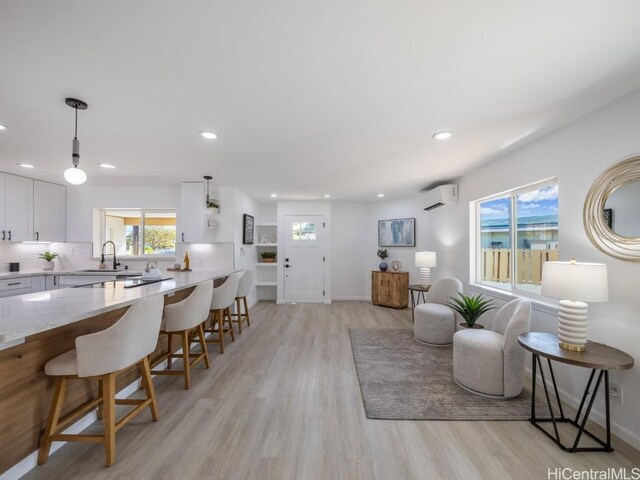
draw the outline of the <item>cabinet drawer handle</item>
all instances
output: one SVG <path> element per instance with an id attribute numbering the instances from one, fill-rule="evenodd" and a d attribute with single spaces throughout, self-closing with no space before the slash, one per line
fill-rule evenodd
<path id="1" fill-rule="evenodd" d="M 2 230 L 2 240 L 5 241 L 6 239 L 6 234 L 5 230 Z"/>
<path id="2" fill-rule="evenodd" d="M 184 233 L 182 233 L 181 236 L 182 242 L 184 242 Z"/>
<path id="3" fill-rule="evenodd" d="M 37 241 L 39 241 L 39 232 L 36 232 L 35 235 L 36 238 L 34 239 Z"/>
<path id="4" fill-rule="evenodd" d="M 22 282 L 12 282 L 14 283 L 9 283 L 6 285 L 10 286 L 17 285 L 21 285 Z"/>
<path id="5" fill-rule="evenodd" d="M 11 241 L 11 230 L 9 230 L 8 233 L 8 240 Z"/>

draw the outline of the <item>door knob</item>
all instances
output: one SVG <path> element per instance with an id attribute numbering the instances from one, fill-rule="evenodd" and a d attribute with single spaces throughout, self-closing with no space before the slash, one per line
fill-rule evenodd
<path id="1" fill-rule="evenodd" d="M 285 268 L 290 268 L 290 265 L 289 264 L 285 264 Z"/>

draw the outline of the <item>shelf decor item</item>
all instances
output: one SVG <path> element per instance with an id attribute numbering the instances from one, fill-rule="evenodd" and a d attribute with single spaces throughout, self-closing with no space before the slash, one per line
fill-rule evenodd
<path id="1" fill-rule="evenodd" d="M 388 265 L 385 260 L 389 257 L 388 252 L 386 249 L 379 249 L 377 252 L 377 256 L 382 260 L 379 265 L 379 269 L 384 272 L 388 269 Z"/>
<path id="2" fill-rule="evenodd" d="M 423 288 L 427 288 L 430 284 L 430 268 L 437 267 L 437 263 L 436 252 L 422 251 L 424 252 L 415 252 L 415 266 L 420 268 L 420 284 Z"/>
<path id="3" fill-rule="evenodd" d="M 254 242 L 254 217 L 245 213 L 243 216 L 243 245 L 252 245 Z"/>
<path id="4" fill-rule="evenodd" d="M 608 302 L 608 277 L 606 264 L 577 262 L 574 257 L 569 262 L 555 261 L 548 261 L 543 263 L 542 276 L 542 295 L 560 299 L 559 304 L 558 332 L 559 346 L 563 349 L 580 352 L 586 350 L 587 338 L 587 322 L 588 306 L 586 302 Z"/>
<path id="5" fill-rule="evenodd" d="M 275 252 L 263 252 L 260 254 L 262 263 L 275 263 L 277 260 L 277 253 Z"/>
<path id="6" fill-rule="evenodd" d="M 466 323 L 460 323 L 459 325 L 466 328 L 474 328 L 478 329 L 485 328 L 481 325 L 475 323 L 486 312 L 494 308 L 493 304 L 493 300 L 484 298 L 482 294 L 475 296 L 468 296 L 462 293 L 458 293 L 459 298 L 455 297 L 451 297 L 448 305 L 462 316 Z"/>
<path id="7" fill-rule="evenodd" d="M 378 220 L 378 247 L 415 247 L 415 218 L 406 218 L 404 219 Z"/>
<path id="8" fill-rule="evenodd" d="M 53 260 L 59 256 L 59 254 L 54 252 L 45 251 L 45 252 L 39 255 L 39 258 L 45 260 L 45 265 L 42 269 L 48 271 L 50 270 L 54 270 L 55 266 Z"/>
<path id="9" fill-rule="evenodd" d="M 395 272 L 397 272 L 401 270 L 402 266 L 401 262 L 397 260 L 395 260 L 391 262 L 391 270 Z"/>

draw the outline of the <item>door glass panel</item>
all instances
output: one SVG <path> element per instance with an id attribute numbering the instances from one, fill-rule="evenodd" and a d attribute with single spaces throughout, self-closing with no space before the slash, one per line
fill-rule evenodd
<path id="1" fill-rule="evenodd" d="M 516 260 L 516 288 L 535 293 L 541 293 L 541 280 L 542 264 L 548 260 L 558 260 L 558 188 L 556 184 L 520 194 L 516 196 L 516 212 L 517 226 L 516 237 L 517 241 Z"/>
<path id="2" fill-rule="evenodd" d="M 292 240 L 316 240 L 316 222 L 292 222 Z"/>
<path id="3" fill-rule="evenodd" d="M 511 252 L 510 247 L 511 232 L 510 197 L 503 197 L 479 203 L 480 235 L 479 250 L 480 265 L 478 282 L 482 284 L 511 291 Z"/>

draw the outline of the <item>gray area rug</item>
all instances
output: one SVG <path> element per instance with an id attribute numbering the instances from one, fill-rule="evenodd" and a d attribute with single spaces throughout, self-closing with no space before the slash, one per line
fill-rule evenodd
<path id="1" fill-rule="evenodd" d="M 457 385 L 453 379 L 453 347 L 434 347 L 418 343 L 409 329 L 349 329 L 350 339 L 367 418 L 372 419 L 419 420 L 529 420 L 532 397 L 527 389 L 518 396 L 511 399 L 488 398 L 472 394 Z M 536 413 L 540 416 L 548 416 L 547 406 L 538 401 Z"/>

